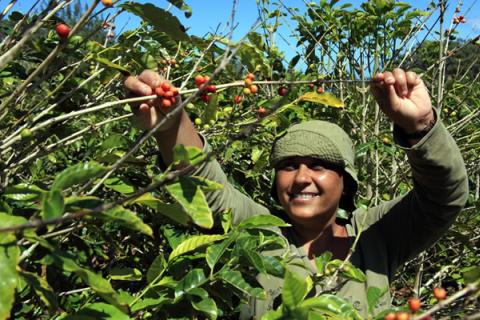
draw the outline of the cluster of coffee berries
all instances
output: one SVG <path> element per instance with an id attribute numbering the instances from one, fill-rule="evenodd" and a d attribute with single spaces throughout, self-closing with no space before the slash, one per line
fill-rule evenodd
<path id="1" fill-rule="evenodd" d="M 315 91 L 315 84 L 317 87 L 316 92 L 320 94 L 324 92 L 324 89 L 322 85 L 322 80 L 320 79 L 315 82 L 311 83 L 308 84 L 309 88 L 313 91 Z"/>
<path id="2" fill-rule="evenodd" d="M 58 23 L 55 29 L 58 35 L 61 39 L 67 39 L 69 35 L 71 30 L 69 26 L 63 23 Z"/>
<path id="3" fill-rule="evenodd" d="M 408 306 L 411 313 L 404 311 L 396 312 L 390 312 L 384 316 L 384 320 L 406 320 L 410 319 L 411 314 L 415 314 L 421 309 L 422 305 L 420 299 L 416 298 L 410 298 L 408 301 Z M 447 294 L 445 288 L 438 287 L 433 289 L 433 295 L 437 301 L 441 301 L 446 299 Z M 428 320 L 433 318 L 429 315 L 421 316 L 419 317 L 423 320 Z"/>
<path id="4" fill-rule="evenodd" d="M 175 58 L 173 58 L 168 60 L 164 59 L 160 60 L 160 64 L 166 66 L 168 66 L 169 65 L 173 67 L 176 66 L 177 62 Z"/>
<path id="5" fill-rule="evenodd" d="M 466 23 L 466 20 L 463 15 L 459 15 L 461 16 L 455 17 L 453 19 L 453 23 L 456 24 L 462 23 Z"/>
<path id="6" fill-rule="evenodd" d="M 387 314 L 384 316 L 384 320 L 406 320 L 410 319 L 410 313 L 405 311 L 401 311 L 399 312 L 391 312 Z M 416 298 L 410 298 L 408 301 L 408 306 L 412 314 L 414 314 L 420 310 L 422 305 L 420 299 Z"/>
<path id="7" fill-rule="evenodd" d="M 244 80 L 244 84 L 245 88 L 243 89 L 243 93 L 246 95 L 254 94 L 258 92 L 258 88 L 257 85 L 253 84 L 255 77 L 253 73 L 248 73 L 245 78 Z"/>
<path id="8" fill-rule="evenodd" d="M 209 101 L 209 93 L 215 93 L 217 89 L 215 85 L 211 84 L 208 85 L 203 88 L 204 84 L 210 81 L 210 77 L 208 75 L 202 76 L 204 75 L 196 75 L 194 79 L 196 86 L 205 90 L 207 92 L 202 93 L 201 96 L 202 100 L 206 103 L 210 102 Z"/>
<path id="9" fill-rule="evenodd" d="M 166 108 L 170 107 L 174 104 L 176 103 L 179 92 L 177 88 L 176 88 L 166 81 L 163 81 L 159 86 L 155 88 L 155 94 L 161 99 L 160 104 L 162 107 Z"/>

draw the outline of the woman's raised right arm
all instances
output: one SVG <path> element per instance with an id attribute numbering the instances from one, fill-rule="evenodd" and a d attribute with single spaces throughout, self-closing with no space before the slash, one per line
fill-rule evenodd
<path id="1" fill-rule="evenodd" d="M 204 178 L 218 182 L 224 186 L 223 189 L 206 192 L 206 199 L 213 212 L 219 213 L 227 209 L 231 209 L 234 217 L 234 223 L 237 223 L 247 217 L 258 214 L 269 214 L 268 209 L 255 202 L 249 197 L 234 188 L 228 181 L 227 177 L 216 160 L 212 160 L 197 167 L 191 174 L 201 176 Z M 155 135 L 159 149 L 165 164 L 168 165 L 173 161 L 173 149 L 175 145 L 193 146 L 201 149 L 207 152 L 211 150 L 208 144 L 205 145 L 185 110 L 182 110 L 177 116 L 169 120 Z M 133 106 L 134 117 L 134 121 L 138 127 L 148 130 L 154 127 L 173 107 L 166 108 L 161 106 L 161 100 L 157 98 Z M 133 94 L 137 96 L 145 96 L 154 94 L 156 88 L 165 80 L 161 78 L 159 74 L 150 70 L 145 70 L 137 77 L 130 76 L 125 81 L 125 87 Z"/>

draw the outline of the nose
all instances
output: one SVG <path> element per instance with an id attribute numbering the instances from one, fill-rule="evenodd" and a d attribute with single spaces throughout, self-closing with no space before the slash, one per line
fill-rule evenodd
<path id="1" fill-rule="evenodd" d="M 296 172 L 294 181 L 295 181 L 296 184 L 308 184 L 312 183 L 312 179 L 309 167 L 308 166 L 304 164 L 300 164 Z"/>

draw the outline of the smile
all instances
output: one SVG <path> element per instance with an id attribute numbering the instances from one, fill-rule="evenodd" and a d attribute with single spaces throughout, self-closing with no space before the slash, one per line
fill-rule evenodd
<path id="1" fill-rule="evenodd" d="M 290 199 L 308 200 L 313 198 L 319 194 L 315 193 L 296 193 L 294 194 L 289 194 Z"/>

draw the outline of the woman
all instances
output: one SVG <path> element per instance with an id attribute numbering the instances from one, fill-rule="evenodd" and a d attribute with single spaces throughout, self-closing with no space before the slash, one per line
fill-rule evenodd
<path id="1" fill-rule="evenodd" d="M 371 90 L 382 111 L 394 122 L 394 137 L 397 144 L 406 151 L 411 166 L 415 188 L 407 194 L 368 210 L 354 209 L 353 200 L 357 187 L 353 145 L 347 134 L 336 125 L 322 121 L 311 121 L 293 126 L 275 141 L 270 158 L 271 165 L 275 170 L 275 178 L 271 193 L 282 207 L 293 227 L 285 231 L 292 250 L 305 267 L 290 267 L 299 275 L 315 274 L 315 267 L 311 260 L 327 251 L 332 252 L 334 258 L 345 259 L 357 234 L 362 230 L 360 238 L 350 261 L 365 272 L 367 279 L 365 283 L 350 281 L 341 285 L 338 295 L 352 302 L 353 306 L 363 315 L 367 315 L 367 288 L 373 286 L 386 290 L 397 268 L 423 250 L 429 247 L 446 231 L 466 202 L 468 191 L 466 170 L 458 148 L 438 117 L 423 81 L 414 73 L 397 68 L 390 72 L 379 73 L 372 78 Z M 214 213 L 228 208 L 232 208 L 235 222 L 256 214 L 270 214 L 269 210 L 233 188 L 228 182 L 216 160 L 202 165 L 193 173 L 224 184 L 224 189 L 208 193 L 207 198 Z M 203 142 L 186 113 L 182 111 L 179 116 L 172 120 L 155 136 L 163 159 L 167 163 L 172 162 L 172 150 L 176 143 L 210 150 L 208 144 Z M 260 276 L 259 281 L 267 291 L 268 299 L 264 301 L 256 300 L 246 315 L 258 318 L 273 306 L 273 301 L 281 292 L 282 279 Z M 159 75 L 151 71 L 144 71 L 138 78 L 130 77 L 125 81 L 126 88 L 136 95 L 150 95 L 162 80 Z M 136 119 L 145 130 L 153 127 L 162 117 L 158 110 L 158 100 L 140 104 L 136 112 Z M 346 225 L 337 224 L 336 213 L 340 207 L 354 213 Z M 390 296 L 388 289 L 377 307 L 376 312 L 390 306 Z M 327 289 L 316 287 L 317 292 Z"/>

